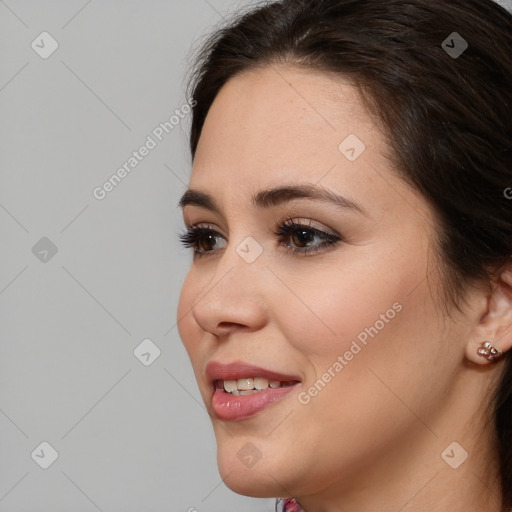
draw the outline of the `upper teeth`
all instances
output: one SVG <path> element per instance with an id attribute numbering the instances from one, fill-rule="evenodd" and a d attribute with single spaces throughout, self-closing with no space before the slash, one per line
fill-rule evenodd
<path id="1" fill-rule="evenodd" d="M 224 390 L 229 393 L 238 394 L 237 391 L 259 390 L 263 390 L 269 388 L 277 388 L 284 384 L 277 380 L 269 380 L 265 378 L 259 377 L 252 378 L 243 378 L 236 380 L 227 380 L 223 381 Z"/>

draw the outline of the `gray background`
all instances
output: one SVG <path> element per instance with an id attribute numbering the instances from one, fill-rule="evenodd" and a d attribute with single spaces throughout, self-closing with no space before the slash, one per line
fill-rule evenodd
<path id="1" fill-rule="evenodd" d="M 0 268 L 0 512 L 102 512 L 165 511 L 232 512 L 273 510 L 274 500 L 257 500 L 235 495 L 224 486 L 217 472 L 215 439 L 175 324 L 178 294 L 192 256 L 176 242 L 183 223 L 175 204 L 186 186 L 190 170 L 187 142 L 188 118 L 182 121 L 102 200 L 95 199 L 92 189 L 103 184 L 159 126 L 185 104 L 184 79 L 193 46 L 237 6 L 249 4 L 230 0 L 135 1 L 107 0 L 0 0 L 0 153 L 1 157 L 0 226 L 3 253 Z M 60 46 L 45 60 L 30 46 L 34 40 L 40 52 L 49 50 L 49 40 L 39 35 L 46 30 Z M 156 360 L 154 347 L 138 360 L 133 350 L 148 337 L 161 352 Z M 46 470 L 39 466 L 52 457 L 45 441 L 58 452 L 58 457 Z"/>
<path id="2" fill-rule="evenodd" d="M 0 512 L 188 511 L 192 506 L 199 512 L 272 511 L 274 500 L 258 500 L 236 495 L 224 486 L 217 471 L 215 438 L 175 325 L 179 291 L 192 255 L 178 246 L 177 234 L 182 228 L 181 214 L 175 206 L 187 183 L 190 170 L 187 141 L 188 118 L 180 122 L 103 200 L 95 199 L 91 191 L 102 184 L 138 149 L 155 129 L 185 103 L 184 79 L 193 46 L 237 6 L 249 3 L 230 0 L 136 1 L 104 0 L 0 1 L 0 149 L 1 153 L 0 226 L 3 253 L 0 268 Z M 147 367 L 134 355 L 134 349 L 147 337 L 159 348 L 162 354 Z M 50 48 L 48 40 L 38 36 L 46 30 L 60 45 L 46 60 L 30 47 L 33 40 L 45 51 Z M 35 461 L 50 461 L 51 453 L 39 444 L 46 440 L 58 453 L 58 458 L 45 470 Z M 49 251 L 42 238 L 46 237 L 58 248 L 55 256 Z"/>

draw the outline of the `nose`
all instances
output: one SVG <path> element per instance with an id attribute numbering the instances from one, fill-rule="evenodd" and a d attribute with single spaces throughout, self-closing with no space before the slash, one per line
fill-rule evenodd
<path id="1" fill-rule="evenodd" d="M 218 337 L 225 337 L 231 332 L 238 330 L 256 331 L 262 328 L 268 320 L 268 309 L 265 292 L 266 273 L 262 260 L 248 263 L 233 249 L 227 247 L 224 254 L 215 267 L 214 275 L 206 277 L 207 283 L 198 285 L 200 291 L 192 309 L 193 317 L 202 330 L 206 331 Z"/>

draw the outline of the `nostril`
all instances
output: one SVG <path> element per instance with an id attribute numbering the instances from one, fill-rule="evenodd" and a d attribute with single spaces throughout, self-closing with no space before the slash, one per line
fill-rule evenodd
<path id="1" fill-rule="evenodd" d="M 243 327 L 243 325 L 239 323 L 233 322 L 229 322 L 225 321 L 227 322 L 220 322 L 217 327 L 220 329 L 231 329 L 234 327 Z"/>

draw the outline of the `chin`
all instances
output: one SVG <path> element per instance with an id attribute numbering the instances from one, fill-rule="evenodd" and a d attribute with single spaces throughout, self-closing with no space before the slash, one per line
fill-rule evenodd
<path id="1" fill-rule="evenodd" d="M 295 465 L 283 462 L 287 460 L 284 454 L 277 453 L 275 446 L 271 443 L 260 440 L 251 441 L 250 436 L 230 437 L 224 432 L 222 441 L 218 442 L 217 453 L 217 461 L 219 473 L 225 484 L 229 489 L 238 494 L 258 498 L 272 498 L 285 496 L 289 487 L 294 487 L 293 483 L 298 475 L 293 475 L 291 469 Z M 272 452 L 272 456 L 267 455 Z M 264 450 L 267 454 L 262 453 Z"/>
<path id="2" fill-rule="evenodd" d="M 241 495 L 256 498 L 274 498 L 279 496 L 283 491 L 278 491 L 279 488 L 273 480 L 267 475 L 266 478 L 262 475 L 255 474 L 242 475 L 234 473 L 223 475 L 221 471 L 221 476 L 223 479 L 226 486 L 235 493 Z"/>

